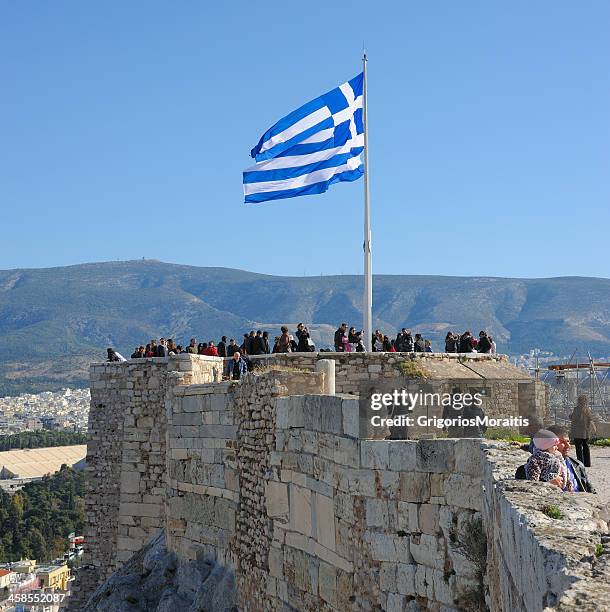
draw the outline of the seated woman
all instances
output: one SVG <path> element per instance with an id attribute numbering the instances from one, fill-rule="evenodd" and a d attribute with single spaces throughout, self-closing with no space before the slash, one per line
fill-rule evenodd
<path id="1" fill-rule="evenodd" d="M 534 451 L 524 467 L 528 480 L 548 482 L 568 491 L 572 491 L 571 485 L 564 462 L 561 459 L 558 453 L 559 438 L 552 432 L 541 428 L 533 437 L 534 447 Z"/>

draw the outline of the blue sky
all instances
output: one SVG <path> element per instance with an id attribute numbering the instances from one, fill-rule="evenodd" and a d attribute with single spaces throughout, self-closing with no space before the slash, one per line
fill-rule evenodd
<path id="1" fill-rule="evenodd" d="M 369 56 L 369 122 L 374 272 L 392 274 L 486 275 L 528 277 L 571 275 L 610 276 L 609 236 L 610 218 L 610 4 L 606 2 L 455 2 L 447 0 L 430 3 L 226 2 L 1 2 L 0 7 L 0 217 L 3 245 L 0 268 L 57 266 L 92 261 L 147 258 L 194 265 L 235 267 L 277 275 L 362 273 L 362 181 L 334 185 L 327 194 L 252 206 L 243 205 L 241 170 L 251 164 L 249 152 L 264 131 L 281 116 L 360 72 L 363 39 Z"/>

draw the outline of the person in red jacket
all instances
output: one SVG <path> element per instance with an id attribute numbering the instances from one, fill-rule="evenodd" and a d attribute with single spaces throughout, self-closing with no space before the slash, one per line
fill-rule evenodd
<path id="1" fill-rule="evenodd" d="M 219 355 L 217 347 L 215 346 L 213 341 L 210 341 L 207 347 L 204 352 L 204 355 L 218 357 Z"/>

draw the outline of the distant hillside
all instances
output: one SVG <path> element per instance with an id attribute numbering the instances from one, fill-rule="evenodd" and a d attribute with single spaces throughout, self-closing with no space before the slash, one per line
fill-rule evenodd
<path id="1" fill-rule="evenodd" d="M 86 363 L 94 357 L 103 358 L 105 347 L 112 345 L 128 356 L 136 345 L 161 335 L 184 342 L 193 335 L 202 340 L 217 339 L 223 334 L 238 338 L 246 330 L 262 327 L 274 332 L 283 323 L 294 325 L 301 320 L 311 325 L 318 346 L 331 344 L 332 332 L 341 320 L 361 327 L 362 276 L 279 277 L 223 268 L 203 268 L 150 261 L 131 261 L 79 265 L 59 268 L 0 271 L 0 394 L 86 383 Z M 440 349 L 446 330 L 487 329 L 493 334 L 501 351 L 518 355 L 535 347 L 565 355 L 577 348 L 604 356 L 610 354 L 610 279 L 592 278 L 513 279 L 477 277 L 401 276 L 380 275 L 374 277 L 374 326 L 391 333 L 404 326 L 424 333 Z"/>

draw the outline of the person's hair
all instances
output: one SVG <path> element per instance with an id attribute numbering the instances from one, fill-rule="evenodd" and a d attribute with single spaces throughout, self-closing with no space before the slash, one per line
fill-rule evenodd
<path id="1" fill-rule="evenodd" d="M 221 341 L 226 342 L 227 338 L 226 336 L 222 336 L 221 339 Z"/>
<path id="2" fill-rule="evenodd" d="M 282 333 L 286 333 L 288 332 L 288 328 L 286 326 L 282 326 L 281 329 Z"/>
<path id="3" fill-rule="evenodd" d="M 262 331 L 261 330 L 257 330 L 257 335 L 262 334 Z"/>
<path id="4" fill-rule="evenodd" d="M 263 337 L 268 337 L 269 333 L 268 331 L 264 331 L 263 333 Z"/>
<path id="5" fill-rule="evenodd" d="M 208 347 L 208 344 L 204 342 L 203 344 L 202 342 L 202 348 L 204 349 Z"/>
<path id="6" fill-rule="evenodd" d="M 485 336 L 486 334 L 487 333 L 483 330 L 482 329 L 479 333 L 479 336 Z"/>
<path id="7" fill-rule="evenodd" d="M 592 417 L 592 412 L 589 403 L 589 399 L 587 395 L 582 394 L 577 397 L 577 403 L 574 412 L 574 417 L 587 418 Z"/>
<path id="8" fill-rule="evenodd" d="M 569 438 L 569 430 L 567 427 L 560 425 L 553 425 L 546 428 L 550 431 L 554 433 L 560 438 Z"/>
<path id="9" fill-rule="evenodd" d="M 449 331 L 446 336 L 446 340 L 447 339 L 453 338 L 453 333 L 450 331 Z"/>

